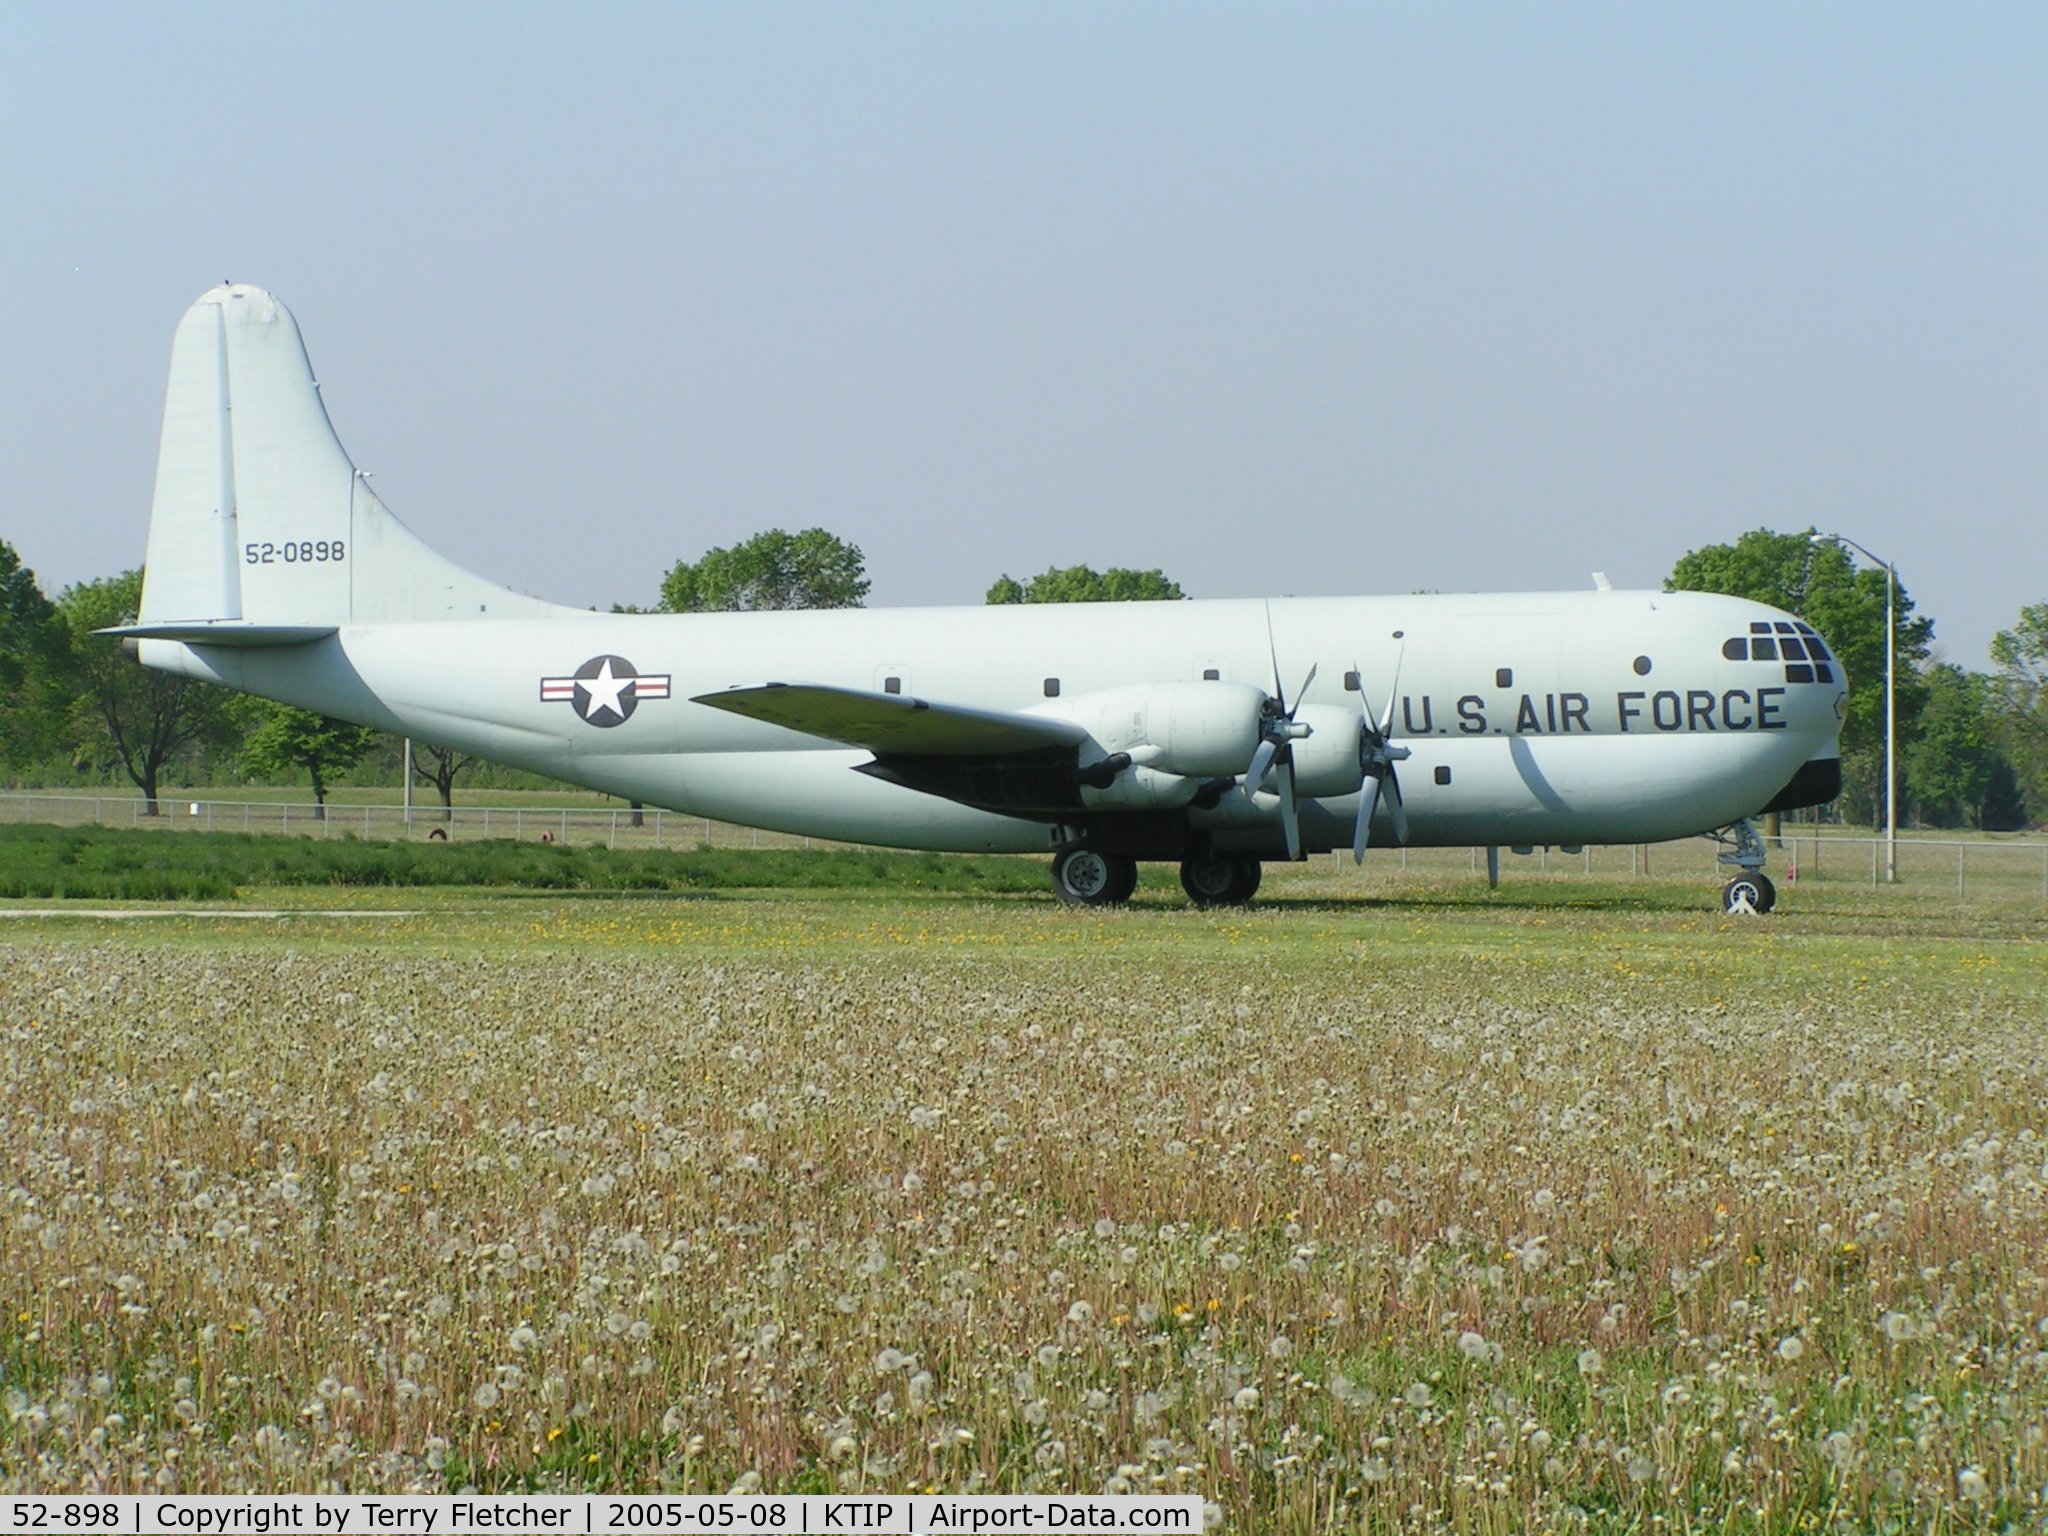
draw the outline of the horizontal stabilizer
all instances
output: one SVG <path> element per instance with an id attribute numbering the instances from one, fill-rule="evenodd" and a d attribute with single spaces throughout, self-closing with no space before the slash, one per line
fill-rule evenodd
<path id="1" fill-rule="evenodd" d="M 95 633 L 122 638 L 176 641 L 184 643 L 238 647 L 279 647 L 306 644 L 335 635 L 338 626 L 330 624 L 278 624 L 225 619 L 162 623 L 144 623 L 106 628 Z"/>
<path id="2" fill-rule="evenodd" d="M 1068 721 L 933 703 L 913 697 L 808 684 L 773 683 L 699 696 L 693 702 L 884 755 L 956 757 L 989 756 L 1077 746 L 1088 738 L 1081 727 Z"/>

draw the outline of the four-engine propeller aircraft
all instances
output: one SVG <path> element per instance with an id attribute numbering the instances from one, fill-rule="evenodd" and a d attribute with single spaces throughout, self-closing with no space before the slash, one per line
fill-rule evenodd
<path id="1" fill-rule="evenodd" d="M 1067 900 L 1096 905 L 1129 896 L 1140 860 L 1178 861 L 1188 896 L 1201 905 L 1249 901 L 1265 860 L 1371 846 L 1631 844 L 1734 828 L 1729 906 L 1766 911 L 1773 899 L 1750 814 L 1822 803 L 1836 794 L 1844 677 L 1819 636 L 1789 615 L 1734 597 L 1615 591 L 636 616 L 596 614 L 509 592 L 442 559 L 393 518 L 336 440 L 292 314 L 264 290 L 232 283 L 202 295 L 175 334 L 139 621 L 123 630 L 144 664 L 537 771 L 638 802 L 794 834 L 915 849 L 1053 853 L 1053 884 Z"/>

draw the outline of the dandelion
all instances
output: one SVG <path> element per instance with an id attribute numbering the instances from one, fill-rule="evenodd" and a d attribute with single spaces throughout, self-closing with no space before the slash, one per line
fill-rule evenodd
<path id="1" fill-rule="evenodd" d="M 1893 1311 L 1889 1311 L 1883 1314 L 1881 1321 L 1884 1334 L 1891 1342 L 1904 1342 L 1916 1337 L 1917 1329 L 1913 1319 L 1904 1313 Z"/>
<path id="2" fill-rule="evenodd" d="M 1094 1319 L 1094 1310 L 1091 1304 L 1084 1300 L 1074 1302 L 1069 1308 L 1066 1314 L 1066 1321 L 1070 1326 L 1085 1327 L 1091 1325 Z"/>
<path id="3" fill-rule="evenodd" d="M 1577 1368 L 1582 1375 L 1590 1377 L 1599 1375 L 1604 1367 L 1604 1357 L 1599 1349 L 1590 1347 L 1580 1351 L 1577 1357 Z"/>
<path id="4" fill-rule="evenodd" d="M 472 1395 L 472 1402 L 477 1409 L 487 1411 L 497 1406 L 501 1400 L 501 1390 L 495 1383 L 487 1381 L 477 1386 Z"/>
<path id="5" fill-rule="evenodd" d="M 1227 1273 L 1234 1272 L 1242 1266 L 1243 1260 L 1240 1254 L 1233 1252 L 1225 1252 L 1217 1258 L 1218 1267 Z"/>
<path id="6" fill-rule="evenodd" d="M 1481 1364 L 1489 1360 L 1489 1345 L 1483 1335 L 1475 1331 L 1468 1330 L 1460 1335 L 1457 1341 L 1457 1349 L 1468 1359 Z"/>
<path id="7" fill-rule="evenodd" d="M 1968 1501 L 1982 1503 L 1990 1498 L 1990 1485 L 1981 1468 L 1975 1465 L 1964 1468 L 1958 1475 L 1958 1490 L 1961 1497 Z"/>
<path id="8" fill-rule="evenodd" d="M 1410 1384 L 1403 1394 L 1403 1399 L 1409 1406 L 1419 1409 L 1430 1407 L 1434 1400 L 1433 1388 L 1422 1382 L 1418 1381 Z"/>
<path id="9" fill-rule="evenodd" d="M 1260 1399 L 1258 1388 L 1247 1386 L 1239 1389 L 1233 1396 L 1232 1401 L 1234 1407 L 1241 1412 L 1248 1412 L 1258 1406 Z"/>
<path id="10" fill-rule="evenodd" d="M 1293 1344 L 1285 1334 L 1273 1336 L 1267 1346 L 1267 1353 L 1270 1358 L 1277 1360 L 1283 1360 L 1293 1353 Z"/>
<path id="11" fill-rule="evenodd" d="M 889 1374 L 902 1370 L 911 1358 L 893 1346 L 880 1351 L 874 1359 L 874 1369 L 877 1374 Z"/>
<path id="12" fill-rule="evenodd" d="M 1099 1239 L 1107 1241 L 1114 1238 L 1117 1233 L 1117 1225 L 1113 1220 L 1106 1218 L 1100 1218 L 1094 1225 L 1094 1235 Z"/>
<path id="13" fill-rule="evenodd" d="M 509 1337 L 510 1348 L 516 1352 L 524 1353 L 532 1350 L 538 1345 L 538 1334 L 532 1327 L 522 1324 L 513 1329 Z"/>
<path id="14" fill-rule="evenodd" d="M 1790 1363 L 1798 1361 L 1805 1352 L 1804 1341 L 1797 1335 L 1790 1335 L 1781 1340 L 1776 1347 L 1776 1354 L 1783 1361 Z"/>
<path id="15" fill-rule="evenodd" d="M 832 1439 L 827 1450 L 828 1458 L 835 1462 L 843 1462 L 849 1460 L 858 1453 L 858 1443 L 852 1436 L 841 1434 Z"/>

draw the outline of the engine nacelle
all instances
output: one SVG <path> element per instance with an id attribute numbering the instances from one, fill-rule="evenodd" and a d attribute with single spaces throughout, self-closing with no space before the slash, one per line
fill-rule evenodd
<path id="1" fill-rule="evenodd" d="M 1086 729 L 1106 753 L 1127 752 L 1139 767 L 1196 780 L 1243 775 L 1259 743 L 1260 709 L 1267 695 L 1251 685 L 1208 680 L 1144 684 L 1084 694 L 1034 707 L 1028 712 L 1070 720 Z M 1356 717 L 1352 717 L 1351 754 L 1356 769 Z"/>
<path id="2" fill-rule="evenodd" d="M 1295 712 L 1295 722 L 1311 726 L 1311 734 L 1292 743 L 1296 793 L 1303 798 L 1341 797 L 1358 793 L 1363 783 L 1360 748 L 1361 716 L 1357 709 L 1336 705 L 1304 705 Z"/>

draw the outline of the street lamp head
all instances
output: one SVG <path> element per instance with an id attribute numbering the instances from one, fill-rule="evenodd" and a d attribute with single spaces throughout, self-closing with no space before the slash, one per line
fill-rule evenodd
<path id="1" fill-rule="evenodd" d="M 1837 536 L 1815 532 L 1809 535 L 1809 544 L 1816 546 L 1820 546 L 1837 543 Z"/>

